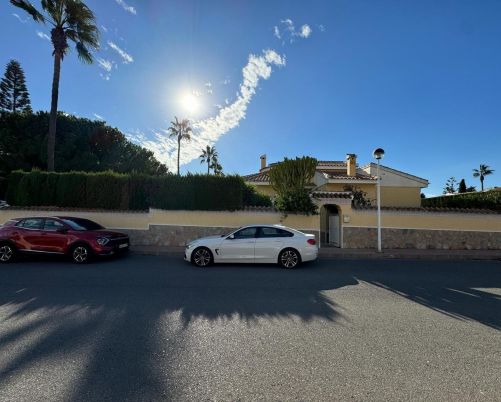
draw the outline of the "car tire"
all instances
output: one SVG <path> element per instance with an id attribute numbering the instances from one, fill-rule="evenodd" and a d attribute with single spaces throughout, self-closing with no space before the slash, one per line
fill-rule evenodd
<path id="1" fill-rule="evenodd" d="M 208 266 L 212 264 L 213 262 L 213 257 L 212 253 L 208 248 L 204 247 L 200 247 L 195 249 L 192 253 L 191 258 L 191 262 L 198 267 L 203 268 Z"/>
<path id="2" fill-rule="evenodd" d="M 301 257 L 298 251 L 294 249 L 290 248 L 281 251 L 278 258 L 278 264 L 282 267 L 286 269 L 292 269 L 297 267 L 301 262 Z"/>
<path id="3" fill-rule="evenodd" d="M 92 253 L 90 247 L 84 244 L 78 244 L 73 247 L 72 248 L 70 252 L 70 256 L 72 260 L 75 264 L 85 264 L 89 262 L 92 256 Z"/>
<path id="4" fill-rule="evenodd" d="M 8 243 L 0 243 L 0 263 L 8 263 L 14 260 L 14 259 L 16 255 L 16 250 L 14 246 L 12 244 Z"/>

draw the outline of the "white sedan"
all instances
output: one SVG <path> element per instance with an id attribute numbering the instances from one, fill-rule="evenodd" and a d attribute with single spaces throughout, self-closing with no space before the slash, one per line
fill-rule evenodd
<path id="1" fill-rule="evenodd" d="M 205 237 L 189 242 L 186 246 L 184 259 L 200 267 L 205 267 L 213 263 L 277 263 L 285 268 L 293 268 L 302 262 L 315 260 L 318 255 L 318 247 L 314 235 L 305 233 L 286 227 L 278 225 L 253 225 L 242 227 L 227 235 Z"/>

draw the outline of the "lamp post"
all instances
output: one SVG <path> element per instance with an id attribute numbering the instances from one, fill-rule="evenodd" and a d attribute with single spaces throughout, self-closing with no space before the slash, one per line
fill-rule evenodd
<path id="1" fill-rule="evenodd" d="M 377 222 L 378 248 L 378 252 L 382 252 L 381 241 L 381 209 L 380 188 L 381 184 L 380 173 L 380 161 L 384 156 L 384 151 L 382 148 L 378 148 L 373 151 L 373 156 L 377 161 Z"/>

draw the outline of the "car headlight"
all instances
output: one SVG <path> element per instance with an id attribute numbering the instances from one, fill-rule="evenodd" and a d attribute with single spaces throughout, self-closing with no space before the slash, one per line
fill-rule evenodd
<path id="1" fill-rule="evenodd" d="M 99 245 L 103 246 L 107 244 L 110 240 L 111 239 L 104 237 L 100 237 L 102 238 L 97 238 L 97 240 L 96 240 Z"/>

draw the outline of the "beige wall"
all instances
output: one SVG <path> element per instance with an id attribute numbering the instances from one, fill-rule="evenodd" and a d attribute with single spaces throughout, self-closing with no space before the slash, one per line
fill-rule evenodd
<path id="1" fill-rule="evenodd" d="M 223 211 L 172 211 L 151 209 L 149 213 L 108 212 L 40 211 L 2 209 L 0 213 L 0 225 L 12 218 L 31 216 L 60 216 L 65 215 L 85 218 L 93 220 L 109 228 L 134 229 L 148 229 L 150 224 L 159 225 L 214 227 L 226 227 L 231 228 L 251 224 L 282 224 L 296 229 L 319 230 L 319 216 L 289 215 L 285 218 L 279 213 L 272 212 L 240 211 L 231 212 Z"/>
<path id="2" fill-rule="evenodd" d="M 260 193 L 272 197 L 276 195 L 276 191 L 273 189 L 271 185 L 254 185 L 254 187 L 258 193 Z"/>
<path id="3" fill-rule="evenodd" d="M 381 186 L 381 205 L 391 207 L 421 207 L 421 189 L 416 187 L 387 187 Z"/>

